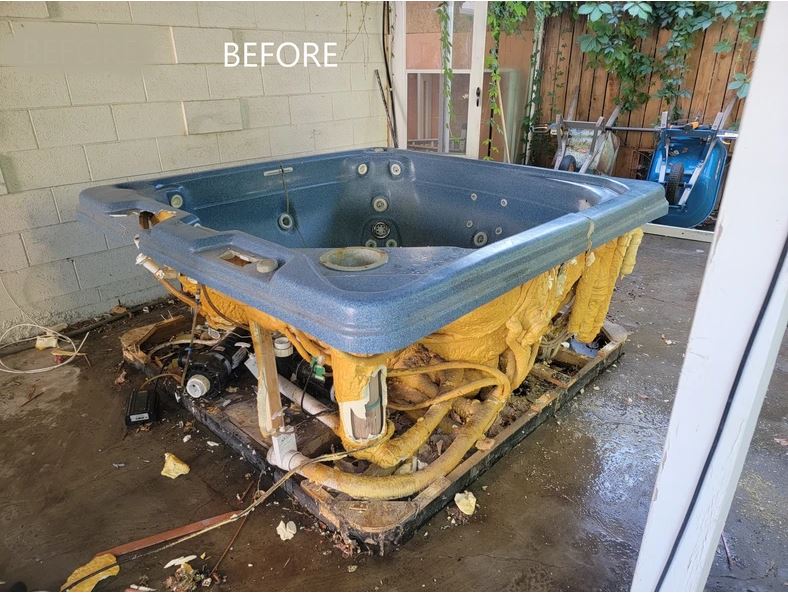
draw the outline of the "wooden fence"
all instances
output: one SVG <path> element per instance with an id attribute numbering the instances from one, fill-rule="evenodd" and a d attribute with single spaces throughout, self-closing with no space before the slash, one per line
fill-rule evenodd
<path id="1" fill-rule="evenodd" d="M 576 92 L 578 97 L 575 119 L 594 120 L 603 115 L 607 117 L 613 111 L 618 90 L 618 81 L 603 68 L 587 68 L 587 57 L 580 51 L 579 39 L 585 32 L 585 18 L 573 20 L 570 14 L 565 13 L 546 22 L 542 56 L 541 117 L 542 122 L 553 122 L 557 113 L 566 114 Z M 745 70 L 751 72 L 754 55 L 746 46 L 739 63 L 736 58 L 743 43 L 733 22 L 717 22 L 706 30 L 696 34 L 694 46 L 687 54 L 684 87 L 690 96 L 679 98 L 677 105 L 681 118 L 697 118 L 704 123 L 711 123 L 716 115 L 733 95 L 727 88 L 735 73 Z M 615 175 L 635 178 L 639 166 L 643 164 L 643 154 L 652 151 L 656 137 L 653 133 L 619 133 L 621 144 Z M 658 124 L 661 112 L 668 109 L 668 105 L 654 94 L 660 87 L 658 78 L 655 74 L 649 81 L 648 90 L 652 97 L 645 105 L 631 112 L 622 112 L 617 121 L 618 126 L 646 127 Z M 667 40 L 671 32 L 662 30 L 641 41 L 640 49 L 654 56 Z M 726 53 L 715 53 L 712 48 L 722 39 L 730 40 L 734 50 Z M 739 99 L 728 121 L 728 126 L 738 121 L 742 113 L 744 101 Z M 529 22 L 524 25 L 521 34 L 533 39 L 532 26 Z"/>

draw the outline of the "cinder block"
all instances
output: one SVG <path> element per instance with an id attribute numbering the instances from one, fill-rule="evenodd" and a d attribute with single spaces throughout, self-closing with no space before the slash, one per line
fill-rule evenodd
<path id="1" fill-rule="evenodd" d="M 184 103 L 185 115 L 189 134 L 194 134 L 240 130 L 242 126 L 240 103 L 238 99 L 229 99 L 225 100 L 188 102 Z"/>
<path id="2" fill-rule="evenodd" d="M 292 121 L 299 123 L 310 123 L 315 122 L 330 121 L 333 116 L 331 95 L 326 94 L 312 94 L 308 95 L 290 96 L 290 110 Z"/>
<path id="3" fill-rule="evenodd" d="M 4 1 L 0 3 L 0 16 L 28 18 L 49 18 L 49 13 L 47 7 L 47 3 L 42 1 L 22 1 L 18 2 Z"/>
<path id="4" fill-rule="evenodd" d="M 166 292 L 161 285 L 157 282 L 156 286 L 149 287 L 144 289 L 127 293 L 117 297 L 104 299 L 98 304 L 102 309 L 99 311 L 107 312 L 119 302 L 128 307 L 134 306 L 160 299 L 166 296 Z"/>
<path id="5" fill-rule="evenodd" d="M 72 257 L 107 250 L 107 245 L 102 231 L 94 227 L 77 222 L 70 222 L 47 227 L 42 227 L 22 232 L 22 238 L 29 261 L 33 265 L 54 261 L 67 257 Z"/>
<path id="6" fill-rule="evenodd" d="M 291 126 L 275 127 L 270 129 L 271 150 L 273 155 L 286 155 L 314 150 L 315 146 L 313 130 L 313 125 L 300 125 L 298 126 Z"/>
<path id="7" fill-rule="evenodd" d="M 263 95 L 263 88 L 260 68 L 251 68 L 237 67 L 231 68 L 220 65 L 207 65 L 206 68 L 211 98 L 234 98 L 248 96 Z"/>
<path id="8" fill-rule="evenodd" d="M 39 145 L 43 148 L 115 140 L 116 136 L 114 123 L 109 106 L 86 106 L 32 110 L 30 114 L 34 125 Z"/>
<path id="9" fill-rule="evenodd" d="M 175 49 L 170 27 L 136 24 L 132 25 L 122 24 L 99 24 L 99 33 L 112 39 L 113 45 L 128 60 L 137 64 L 175 64 Z"/>
<path id="10" fill-rule="evenodd" d="M 119 183 L 128 179 L 126 177 L 99 181 L 92 181 L 84 183 L 62 186 L 58 186 L 51 188 L 52 193 L 59 218 L 59 222 L 68 222 L 76 220 L 76 210 L 78 203 L 79 193 L 84 189 L 101 185 Z"/>
<path id="11" fill-rule="evenodd" d="M 102 300 L 117 299 L 122 299 L 125 303 L 125 296 L 139 292 L 156 288 L 161 292 L 157 294 L 164 297 L 165 291 L 159 282 L 151 274 L 142 269 L 140 275 L 128 279 L 120 280 L 97 287 Z"/>
<path id="12" fill-rule="evenodd" d="M 224 133 L 218 135 L 219 149 L 222 163 L 251 159 L 261 159 L 271 155 L 271 149 L 268 129 L 264 128 L 250 129 Z"/>
<path id="13" fill-rule="evenodd" d="M 186 127 L 181 102 L 163 102 L 161 103 L 146 103 L 113 105 L 112 110 L 119 140 L 169 136 L 186 134 Z"/>
<path id="14" fill-rule="evenodd" d="M 224 63 L 224 43 L 233 41 L 233 31 L 225 29 L 177 27 L 173 29 L 177 59 L 178 63 Z"/>
<path id="15" fill-rule="evenodd" d="M 61 2 L 48 2 L 49 14 L 52 19 L 71 21 L 104 22 L 131 22 L 131 16 L 128 3 L 124 2 L 93 2 L 71 1 Z"/>
<path id="16" fill-rule="evenodd" d="M 13 192 L 64 184 L 75 183 L 90 180 L 90 174 L 82 147 L 77 146 L 21 151 L 0 155 L 0 164 L 9 190 Z"/>
<path id="17" fill-rule="evenodd" d="M 306 69 L 309 75 L 310 89 L 312 93 L 343 92 L 353 90 L 351 86 L 351 72 L 350 65 L 339 64 L 336 68 L 329 68 L 312 66 Z"/>
<path id="18" fill-rule="evenodd" d="M 369 99 L 369 115 L 373 117 L 376 116 L 385 116 L 386 112 L 380 90 L 376 89 L 368 92 L 367 91 Z"/>
<path id="19" fill-rule="evenodd" d="M 133 67 L 118 67 L 111 69 L 91 69 L 83 68 L 66 72 L 72 101 L 74 105 L 138 102 L 142 102 L 146 100 L 142 74 L 139 68 Z"/>
<path id="20" fill-rule="evenodd" d="M 84 290 L 79 290 L 53 298 L 49 298 L 21 304 L 31 315 L 45 323 L 55 322 L 60 323 L 69 323 L 85 319 L 106 310 L 96 309 L 97 304 L 101 301 L 99 291 L 94 288 Z"/>
<path id="21" fill-rule="evenodd" d="M 354 63 L 350 65 L 351 77 L 351 85 L 353 90 L 374 90 L 378 88 L 374 72 L 376 68 L 381 72 L 381 76 L 383 76 L 384 68 L 382 64 L 368 63 L 370 64 Z"/>
<path id="22" fill-rule="evenodd" d="M 20 304 L 30 303 L 71 293 L 80 290 L 72 261 L 66 260 L 59 261 L 33 266 L 3 275 L 3 281 L 8 292 Z"/>
<path id="23" fill-rule="evenodd" d="M 336 93 L 331 95 L 333 110 L 333 119 L 340 120 L 368 117 L 370 108 L 369 92 L 350 92 Z"/>
<path id="24" fill-rule="evenodd" d="M 26 268 L 29 264 L 27 260 L 21 238 L 19 233 L 0 236 L 0 254 L 3 254 L 0 258 L 0 273 L 8 272 Z"/>
<path id="25" fill-rule="evenodd" d="M 112 178 L 143 174 L 161 171 L 161 167 L 157 150 L 156 141 L 152 139 L 142 139 L 90 145 L 85 148 L 93 180 L 103 180 Z"/>
<path id="26" fill-rule="evenodd" d="M 385 117 L 373 117 L 369 118 L 358 119 L 353 121 L 354 137 L 354 143 L 358 146 L 385 146 L 387 139 L 387 122 Z"/>
<path id="27" fill-rule="evenodd" d="M 198 13 L 200 25 L 204 27 L 226 27 L 253 28 L 256 26 L 255 9 L 253 2 L 205 2 L 203 1 L 198 3 Z"/>
<path id="28" fill-rule="evenodd" d="M 4 152 L 33 149 L 37 148 L 36 142 L 30 118 L 28 111 L 22 110 L 16 111 L 0 111 L 0 152 Z"/>
<path id="29" fill-rule="evenodd" d="M 287 31 L 301 31 L 305 30 L 305 14 L 304 7 L 306 3 L 302 2 L 255 2 L 257 27 L 263 29 L 267 29 Z"/>
<path id="30" fill-rule="evenodd" d="M 79 256 L 74 259 L 80 287 L 84 289 L 97 287 L 118 281 L 136 277 L 140 278 L 148 273 L 142 267 L 135 265 L 135 259 L 138 252 L 135 246 L 128 246 L 87 255 Z"/>
<path id="31" fill-rule="evenodd" d="M 319 123 L 314 125 L 314 132 L 315 146 L 316 150 L 324 150 L 339 147 L 348 146 L 354 144 L 354 133 L 351 121 L 340 121 L 336 122 Z"/>
<path id="32" fill-rule="evenodd" d="M 66 84 L 66 77 L 61 73 L 48 69 L 28 67 L 0 67 L 0 105 L 4 109 L 28 108 L 70 105 L 68 88 Z"/>
<path id="33" fill-rule="evenodd" d="M 263 83 L 266 96 L 298 94 L 310 93 L 308 69 L 302 67 L 286 68 L 279 66 L 266 66 L 259 69 L 262 73 Z"/>
<path id="34" fill-rule="evenodd" d="M 0 196 L 0 211 L 2 215 L 0 219 L 0 235 L 48 225 L 56 225 L 59 221 L 52 193 L 49 189 L 42 189 Z"/>
<path id="35" fill-rule="evenodd" d="M 258 44 L 268 42 L 277 45 L 284 41 L 284 34 L 280 31 L 249 29 L 233 29 L 233 40 L 240 45 L 244 43 L 253 43 Z M 260 65 L 260 51 L 259 46 L 253 50 L 256 56 L 252 61 L 256 64 Z M 242 55 L 242 48 L 238 55 Z M 270 57 L 266 63 L 270 63 Z"/>
<path id="36" fill-rule="evenodd" d="M 308 2 L 303 4 L 305 9 L 305 26 L 307 31 L 345 32 L 353 32 L 362 29 L 364 8 L 360 3 L 328 2 Z"/>
<path id="37" fill-rule="evenodd" d="M 157 65 L 144 67 L 143 71 L 146 89 L 149 101 L 165 101 L 194 100 L 209 99 L 208 84 L 204 65 L 180 65 Z"/>
<path id="38" fill-rule="evenodd" d="M 165 171 L 213 164 L 219 162 L 219 155 L 217 139 L 215 134 L 160 138 L 158 141 L 162 164 Z"/>
<path id="39" fill-rule="evenodd" d="M 243 124 L 245 128 L 267 127 L 279 125 L 285 125 L 291 122 L 288 96 L 274 96 L 269 97 L 241 98 L 241 109 Z"/>
<path id="40" fill-rule="evenodd" d="M 326 41 L 336 43 L 334 50 L 338 56 L 334 59 L 335 62 L 348 63 L 359 62 L 357 63 L 383 62 L 382 40 L 380 36 L 371 35 L 362 33 L 356 36 L 353 32 L 349 33 L 330 33 L 326 34 Z"/>
<path id="41" fill-rule="evenodd" d="M 147 24 L 175 25 L 188 26 L 198 26 L 197 2 L 153 2 L 135 1 L 129 3 L 131 11 L 132 20 L 134 23 Z"/>

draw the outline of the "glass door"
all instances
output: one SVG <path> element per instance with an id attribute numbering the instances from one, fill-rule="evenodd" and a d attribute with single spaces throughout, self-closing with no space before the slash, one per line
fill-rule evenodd
<path id="1" fill-rule="evenodd" d="M 481 113 L 487 3 L 474 1 L 453 2 L 409 2 L 405 4 L 405 33 L 406 117 L 407 149 L 457 154 L 478 159 Z M 444 69 L 444 56 L 451 69 Z"/>

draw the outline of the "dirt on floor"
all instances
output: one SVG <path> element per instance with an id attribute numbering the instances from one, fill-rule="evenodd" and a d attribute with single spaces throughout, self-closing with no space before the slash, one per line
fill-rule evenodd
<path id="1" fill-rule="evenodd" d="M 467 523 L 453 523 L 447 510 L 440 511 L 414 538 L 387 557 L 348 551 L 293 502 L 280 493 L 252 514 L 220 568 L 227 581 L 210 588 L 225 590 L 627 590 L 632 576 L 709 244 L 648 236 L 644 242 L 635 272 L 618 285 L 609 317 L 633 332 L 622 359 L 471 486 L 480 507 Z M 167 316 L 167 305 L 93 332 L 84 345 L 89 358 L 41 375 L 0 375 L 0 577 L 1 589 L 21 581 L 30 589 L 58 589 L 74 568 L 88 561 L 98 551 L 240 507 L 239 497 L 255 478 L 253 469 L 203 428 L 190 426 L 184 410 L 168 405 L 163 420 L 146 431 L 126 429 L 123 419 L 127 396 L 142 377 L 130 369 L 123 380 L 118 336 L 125 330 Z M 784 343 L 724 533 L 730 557 L 720 545 L 707 586 L 711 590 L 784 590 L 788 581 L 788 407 L 784 396 L 788 382 L 788 341 Z M 175 570 L 163 567 L 172 558 L 194 554 L 193 567 L 213 567 L 235 531 L 233 524 L 171 548 L 125 563 L 117 576 L 101 583 L 99 589 L 122 589 L 137 583 L 160 589 Z M 9 366 L 32 367 L 52 364 L 49 352 L 28 351 L 5 358 Z M 165 452 L 174 453 L 191 467 L 189 474 L 172 479 L 160 475 Z M 282 541 L 275 530 L 280 521 L 293 521 L 298 529 L 292 540 Z"/>

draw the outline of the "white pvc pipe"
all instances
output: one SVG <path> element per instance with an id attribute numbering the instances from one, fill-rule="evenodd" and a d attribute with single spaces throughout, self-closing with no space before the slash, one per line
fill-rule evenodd
<path id="1" fill-rule="evenodd" d="M 304 411 L 311 415 L 317 415 L 316 418 L 333 431 L 339 430 L 339 419 L 337 415 L 315 398 L 287 379 L 279 375 L 278 380 L 280 393 L 292 402 L 301 406 Z"/>

